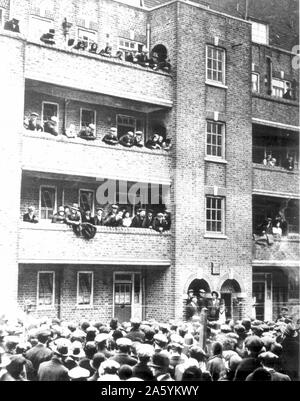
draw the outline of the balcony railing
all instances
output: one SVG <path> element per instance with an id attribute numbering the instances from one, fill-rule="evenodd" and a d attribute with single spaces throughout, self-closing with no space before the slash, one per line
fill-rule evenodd
<path id="1" fill-rule="evenodd" d="M 150 183 L 170 185 L 171 177 L 171 158 L 169 153 L 163 150 L 150 150 L 146 148 L 133 148 L 127 149 L 120 145 L 112 146 L 105 144 L 101 140 L 89 141 L 79 138 L 70 139 L 62 135 L 55 137 L 49 134 L 24 130 L 23 134 L 22 157 L 22 167 L 25 170 L 92 177 L 124 180 L 128 181 L 145 182 L 145 178 Z"/>
<path id="2" fill-rule="evenodd" d="M 79 264 L 124 265 L 166 266 L 170 265 L 171 255 L 171 242 L 172 238 L 170 232 L 159 233 L 151 229 L 125 228 L 98 227 L 96 235 L 93 239 L 87 240 L 82 237 L 77 237 L 71 228 L 64 225 L 48 223 L 48 222 L 35 224 L 22 222 L 19 235 L 19 263 Z"/>

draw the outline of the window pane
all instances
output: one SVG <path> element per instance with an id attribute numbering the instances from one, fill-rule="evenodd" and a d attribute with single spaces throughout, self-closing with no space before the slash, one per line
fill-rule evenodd
<path id="1" fill-rule="evenodd" d="M 94 192 L 90 191 L 81 190 L 80 193 L 80 206 L 84 211 L 88 210 L 92 211 L 93 210 L 94 198 Z"/>
<path id="2" fill-rule="evenodd" d="M 43 103 L 43 121 L 45 122 L 51 119 L 52 116 L 54 116 L 58 117 L 58 108 L 57 104 L 47 103 Z"/>
<path id="3" fill-rule="evenodd" d="M 56 188 L 41 187 L 41 219 L 51 219 L 54 213 L 55 205 Z"/>
<path id="4" fill-rule="evenodd" d="M 81 305 L 87 305 L 91 304 L 92 288 L 92 274 L 90 273 L 79 273 L 78 278 L 79 282 L 78 283 L 78 304 Z"/>
<path id="5" fill-rule="evenodd" d="M 51 306 L 53 302 L 54 277 L 53 273 L 39 273 L 38 277 L 39 277 L 38 298 L 38 305 L 43 306 Z"/>
<path id="6" fill-rule="evenodd" d="M 82 109 L 81 122 L 81 126 L 82 128 L 86 127 L 90 124 L 95 124 L 95 112 L 92 110 L 88 110 Z"/>

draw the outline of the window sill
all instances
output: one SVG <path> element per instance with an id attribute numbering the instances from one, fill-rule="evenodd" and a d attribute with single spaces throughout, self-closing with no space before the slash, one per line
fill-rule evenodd
<path id="1" fill-rule="evenodd" d="M 208 233 L 204 235 L 204 238 L 211 239 L 209 238 L 214 239 L 228 239 L 228 237 L 227 236 L 223 234 L 212 233 Z"/>
<path id="2" fill-rule="evenodd" d="M 207 85 L 217 87 L 224 89 L 228 89 L 228 86 L 218 82 L 206 80 L 205 83 Z"/>
<path id="3" fill-rule="evenodd" d="M 206 156 L 204 160 L 210 162 L 224 164 L 228 164 L 227 160 L 226 160 L 222 158 L 216 158 L 218 157 L 214 158 L 215 157 Z"/>

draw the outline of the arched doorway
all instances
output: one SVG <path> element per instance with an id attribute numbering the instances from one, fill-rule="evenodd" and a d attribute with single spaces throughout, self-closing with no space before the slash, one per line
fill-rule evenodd
<path id="1" fill-rule="evenodd" d="M 207 293 L 210 293 L 210 287 L 208 283 L 203 279 L 194 279 L 190 284 L 188 288 L 188 292 L 192 290 L 196 296 L 199 294 L 199 290 L 202 289 Z"/>
<path id="2" fill-rule="evenodd" d="M 240 310 L 239 305 L 238 294 L 241 293 L 241 288 L 239 283 L 234 279 L 228 279 L 222 284 L 220 292 L 221 294 L 221 299 L 223 299 L 225 304 L 226 312 L 226 318 L 228 319 L 232 319 L 236 320 L 240 319 Z"/>

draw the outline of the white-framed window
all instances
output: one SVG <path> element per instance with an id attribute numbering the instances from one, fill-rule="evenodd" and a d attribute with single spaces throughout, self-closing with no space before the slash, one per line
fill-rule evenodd
<path id="1" fill-rule="evenodd" d="M 51 119 L 52 116 L 59 118 L 59 103 L 49 102 L 44 101 L 43 103 L 42 101 L 42 119 L 43 123 Z M 57 125 L 57 129 L 59 124 L 59 122 Z"/>
<path id="2" fill-rule="evenodd" d="M 95 196 L 95 192 L 93 190 L 85 189 L 79 189 L 79 205 L 84 211 L 89 210 L 92 212 L 90 213 L 94 213 Z"/>
<path id="3" fill-rule="evenodd" d="M 211 121 L 207 121 L 206 132 L 206 155 L 210 157 L 221 158 L 225 159 L 225 124 L 217 122 Z"/>
<path id="4" fill-rule="evenodd" d="M 83 307 L 92 306 L 93 304 L 93 297 L 94 277 L 93 272 L 83 271 L 81 271 L 77 273 L 77 306 Z"/>
<path id="5" fill-rule="evenodd" d="M 269 28 L 268 24 L 261 23 L 253 21 L 251 21 L 252 25 L 252 42 L 268 45 L 269 43 Z"/>
<path id="6" fill-rule="evenodd" d="M 54 19 L 54 6 L 55 0 L 33 0 L 32 2 L 31 13 L 34 14 L 44 17 L 52 19 Z"/>
<path id="7" fill-rule="evenodd" d="M 39 271 L 37 277 L 37 307 L 40 308 L 50 308 L 54 307 L 55 301 L 55 272 L 51 271 Z"/>
<path id="8" fill-rule="evenodd" d="M 82 128 L 88 127 L 89 124 L 93 124 L 96 125 L 96 111 L 94 110 L 81 108 L 80 111 L 80 129 L 84 129 Z"/>
<path id="9" fill-rule="evenodd" d="M 86 42 L 88 48 L 90 48 L 90 47 L 92 44 L 97 42 L 96 32 L 95 31 L 79 28 L 78 29 L 78 41 L 82 41 Z"/>
<path id="10" fill-rule="evenodd" d="M 260 74 L 255 72 L 252 72 L 252 92 L 256 92 L 259 93 L 260 91 Z"/>
<path id="11" fill-rule="evenodd" d="M 42 35 L 48 33 L 50 29 L 53 29 L 53 21 L 50 19 L 45 18 L 40 16 L 30 15 L 29 20 L 29 28 L 28 35 L 29 39 L 37 41 L 39 41 Z"/>
<path id="12" fill-rule="evenodd" d="M 210 81 L 225 85 L 225 64 L 226 54 L 224 49 L 215 46 L 207 45 L 206 48 L 206 80 Z"/>
<path id="13" fill-rule="evenodd" d="M 40 215 L 40 219 L 47 220 L 52 218 L 57 209 L 57 190 L 55 186 L 42 186 L 44 185 L 40 186 L 40 199 L 39 203 Z"/>
<path id="14" fill-rule="evenodd" d="M 206 233 L 215 233 L 224 234 L 224 202 L 225 202 L 224 198 L 216 196 L 212 196 L 208 195 L 206 198 Z"/>
<path id="15" fill-rule="evenodd" d="M 284 80 L 273 78 L 272 79 L 272 96 L 279 97 L 281 97 L 281 99 L 286 92 L 288 87 L 290 87 L 290 82 Z"/>

